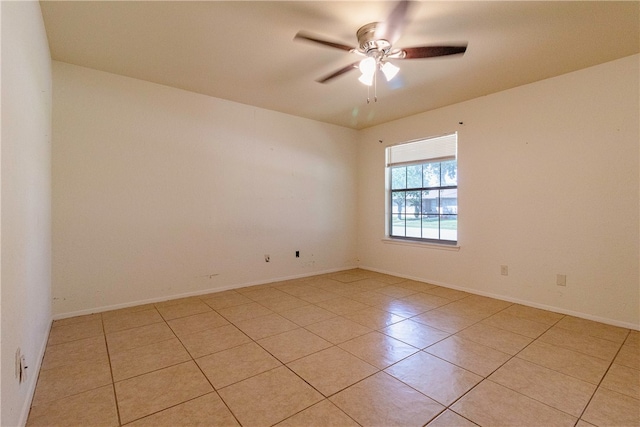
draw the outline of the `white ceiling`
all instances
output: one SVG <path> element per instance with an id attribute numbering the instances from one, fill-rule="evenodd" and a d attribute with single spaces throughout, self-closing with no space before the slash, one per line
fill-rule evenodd
<path id="1" fill-rule="evenodd" d="M 396 3 L 376 1 L 244 1 L 160 2 L 138 1 L 41 1 L 42 11 L 53 59 L 325 122 L 359 129 L 631 55 L 640 52 L 640 1 L 586 1 L 416 1 L 411 4 L 409 21 L 395 47 L 469 43 L 465 55 L 428 59 L 395 61 L 401 68 L 396 89 L 380 82 L 377 89 L 378 102 L 367 104 L 367 88 L 357 81 L 359 72 L 352 71 L 326 84 L 316 83 L 316 79 L 357 60 L 355 55 L 308 42 L 292 40 L 300 29 L 347 45 L 356 46 L 356 30 L 364 24 L 385 19 Z"/>

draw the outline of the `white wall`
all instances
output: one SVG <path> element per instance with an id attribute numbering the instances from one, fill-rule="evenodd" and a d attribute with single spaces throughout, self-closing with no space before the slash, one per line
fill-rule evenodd
<path id="1" fill-rule="evenodd" d="M 639 57 L 635 55 L 605 64 L 371 128 L 361 132 L 358 152 L 359 202 L 358 255 L 362 266 L 424 280 L 630 327 L 639 328 L 639 139 Z M 384 151 L 386 146 L 414 139 L 454 132 L 459 131 L 459 252 L 383 242 L 385 226 Z M 556 273 L 567 275 L 567 287 L 556 286 Z M 500 265 L 508 265 L 509 276 L 500 276 Z"/>
<path id="2" fill-rule="evenodd" d="M 1 306 L 0 325 L 1 358 L 0 425 L 5 426 L 25 425 L 27 415 L 51 321 L 51 143 L 51 62 L 39 2 L 4 2 L 0 4 L 1 16 L 1 72 L 2 76 L 1 99 L 1 284 Z M 15 352 L 19 346 L 25 356 L 28 375 L 26 382 L 19 384 L 14 375 Z"/>
<path id="3" fill-rule="evenodd" d="M 358 132 L 162 86 L 61 63 L 54 62 L 53 240 L 54 244 L 53 283 L 54 314 L 58 317 L 137 303 L 350 267 L 358 262 L 362 266 L 621 325 L 639 328 L 639 156 L 638 55 L 584 70 L 419 115 Z M 459 251 L 384 243 L 384 148 L 392 143 L 459 131 Z M 567 287 L 556 286 L 556 274 L 567 274 Z M 509 277 L 499 275 L 502 264 L 509 266 Z M 294 259 L 294 251 L 301 250 L 302 258 Z M 273 262 L 262 260 L 268 252 Z"/>
<path id="4" fill-rule="evenodd" d="M 272 280 L 356 266 L 356 131 L 54 61 L 53 162 L 53 313 L 57 317 L 89 311 Z M 269 254 L 272 262 L 265 264 L 264 255 Z"/>

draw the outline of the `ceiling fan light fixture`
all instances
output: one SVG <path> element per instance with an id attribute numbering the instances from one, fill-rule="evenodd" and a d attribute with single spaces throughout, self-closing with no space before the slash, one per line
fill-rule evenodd
<path id="1" fill-rule="evenodd" d="M 360 82 L 367 86 L 371 86 L 373 85 L 374 73 L 369 73 L 371 74 L 362 74 L 358 79 Z"/>
<path id="2" fill-rule="evenodd" d="M 359 68 L 363 75 L 372 75 L 375 73 L 377 64 L 375 58 L 371 57 L 368 57 L 360 61 Z"/>
<path id="3" fill-rule="evenodd" d="M 396 66 L 390 62 L 386 62 L 381 66 L 381 70 L 385 76 L 386 80 L 390 81 L 396 76 L 400 69 Z"/>
<path id="4" fill-rule="evenodd" d="M 374 77 L 377 67 L 377 62 L 375 58 L 371 57 L 368 57 L 360 61 L 359 67 L 358 67 L 362 74 L 358 80 L 365 85 L 370 86 L 373 84 Z"/>
<path id="5" fill-rule="evenodd" d="M 412 0 L 396 0 L 396 4 L 384 21 L 368 23 L 359 28 L 356 33 L 358 44 L 356 48 L 341 43 L 328 40 L 301 31 L 296 34 L 295 39 L 305 40 L 336 49 L 342 50 L 365 58 L 360 61 L 354 62 L 317 81 L 321 83 L 325 83 L 356 68 L 360 70 L 362 74 L 359 79 L 365 85 L 376 85 L 378 68 L 384 74 L 387 82 L 395 78 L 399 70 L 397 66 L 388 62 L 390 60 L 422 59 L 453 55 L 464 54 L 467 48 L 467 44 L 459 45 L 432 45 L 403 48 L 394 48 L 393 44 L 398 40 L 408 20 L 408 13 Z"/>

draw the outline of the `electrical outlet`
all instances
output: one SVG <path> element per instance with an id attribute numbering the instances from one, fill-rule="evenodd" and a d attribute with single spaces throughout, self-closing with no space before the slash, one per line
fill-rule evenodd
<path id="1" fill-rule="evenodd" d="M 27 380 L 27 373 L 26 369 L 27 369 L 25 356 L 21 352 L 21 348 L 17 348 L 15 356 L 15 374 L 16 378 L 20 384 Z"/>
<path id="2" fill-rule="evenodd" d="M 20 364 L 21 356 L 21 349 L 18 347 L 15 354 L 15 371 L 14 371 L 16 379 L 20 379 L 20 373 L 21 367 L 20 369 L 21 363 Z"/>
<path id="3" fill-rule="evenodd" d="M 267 254 L 265 254 L 265 262 L 268 262 L 266 263 L 270 262 L 270 256 Z"/>
<path id="4" fill-rule="evenodd" d="M 508 266 L 506 265 L 501 265 L 501 275 L 506 276 L 508 276 Z"/>
<path id="5" fill-rule="evenodd" d="M 566 286 L 566 275 L 562 274 L 557 274 L 557 278 L 556 282 L 557 286 Z"/>

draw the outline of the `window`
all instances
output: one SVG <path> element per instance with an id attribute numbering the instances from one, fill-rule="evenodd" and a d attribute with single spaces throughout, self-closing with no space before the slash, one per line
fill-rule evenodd
<path id="1" fill-rule="evenodd" d="M 387 149 L 387 164 L 389 180 L 389 237 L 400 238 L 450 244 L 457 244 L 457 221 L 458 217 L 457 200 L 457 134 L 442 136 L 394 146 Z"/>

